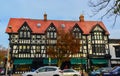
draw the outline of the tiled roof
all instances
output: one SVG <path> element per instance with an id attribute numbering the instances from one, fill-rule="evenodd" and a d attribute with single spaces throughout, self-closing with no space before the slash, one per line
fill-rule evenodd
<path id="1" fill-rule="evenodd" d="M 78 24 L 81 29 L 83 32 L 83 34 L 90 34 L 90 33 L 94 27 L 98 24 L 99 24 L 101 28 L 105 31 L 105 34 L 109 34 L 109 33 L 106 28 L 104 24 L 100 21 L 82 21 L 84 22 L 76 21 L 72 21 L 58 20 L 45 20 L 47 21 L 43 20 L 35 19 L 20 18 L 10 18 L 8 25 L 6 30 L 6 33 L 18 33 L 18 31 L 20 28 L 24 23 L 25 22 L 27 22 L 28 25 L 31 29 L 33 34 L 34 33 L 45 33 L 46 30 L 50 25 L 52 22 L 57 29 L 62 28 L 61 26 L 60 28 L 61 24 L 64 24 L 65 26 L 65 28 L 63 29 L 67 30 L 71 29 L 76 25 L 74 24 Z M 39 22 L 41 25 L 38 29 L 37 25 Z M 12 30 L 9 28 L 8 27 L 11 26 L 12 26 Z"/>

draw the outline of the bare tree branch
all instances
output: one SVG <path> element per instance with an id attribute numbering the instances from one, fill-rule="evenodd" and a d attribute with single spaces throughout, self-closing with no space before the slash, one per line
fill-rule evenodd
<path id="1" fill-rule="evenodd" d="M 92 17 L 98 14 L 99 12 L 104 11 L 107 9 L 109 9 L 101 16 L 101 20 L 106 16 L 108 16 L 110 18 L 112 16 L 114 16 L 114 20 L 113 25 L 114 26 L 116 22 L 118 16 L 120 16 L 120 0 L 97 0 L 97 2 L 95 1 L 90 0 L 89 2 L 89 6 L 93 8 L 95 10 L 91 12 L 95 13 L 94 14 L 94 15 L 90 17 Z M 111 4 L 111 8 L 110 6 Z"/>

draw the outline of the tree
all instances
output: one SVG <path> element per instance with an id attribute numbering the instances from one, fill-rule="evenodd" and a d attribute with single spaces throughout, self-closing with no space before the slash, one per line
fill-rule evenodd
<path id="1" fill-rule="evenodd" d="M 104 17 L 104 16 L 108 15 L 108 17 L 114 17 L 114 21 L 113 25 L 115 25 L 117 17 L 120 16 L 120 0 L 95 0 L 97 1 L 93 0 L 90 0 L 89 2 L 89 6 L 93 7 L 94 11 L 93 9 L 94 15 L 95 15 L 100 12 L 104 10 L 108 10 L 106 11 L 105 12 L 101 17 L 102 20 Z"/>
<path id="2" fill-rule="evenodd" d="M 7 49 L 1 45 L 0 46 L 0 61 L 4 59 L 4 58 L 7 53 Z"/>
<path id="3" fill-rule="evenodd" d="M 56 41 L 57 41 L 55 45 L 56 46 L 50 46 L 50 44 L 47 48 L 47 53 L 50 58 L 56 58 L 58 61 L 58 66 L 61 66 L 61 63 L 65 61 L 69 60 L 71 55 L 77 54 L 80 49 L 80 40 L 75 38 L 75 37 L 72 33 L 72 32 L 65 31 L 63 28 L 62 30 L 58 30 L 57 34 L 57 38 Z"/>
<path id="4" fill-rule="evenodd" d="M 4 66 L 5 68 L 6 62 L 7 48 L 6 50 L 3 46 L 2 48 L 2 45 L 0 45 L 0 66 Z"/>

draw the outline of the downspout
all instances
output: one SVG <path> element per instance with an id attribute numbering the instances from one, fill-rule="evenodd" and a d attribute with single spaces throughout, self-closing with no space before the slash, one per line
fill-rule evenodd
<path id="1" fill-rule="evenodd" d="M 109 54 L 108 63 L 108 67 L 111 67 L 111 57 L 110 52 L 109 41 L 109 35 L 107 36 L 108 40 L 108 56 Z"/>
<path id="2" fill-rule="evenodd" d="M 88 46 L 88 40 L 87 36 L 89 35 L 86 35 L 86 42 L 87 54 L 87 72 L 88 72 L 90 67 L 89 58 Z"/>

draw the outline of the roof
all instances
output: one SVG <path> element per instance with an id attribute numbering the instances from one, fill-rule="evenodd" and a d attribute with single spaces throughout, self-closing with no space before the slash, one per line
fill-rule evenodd
<path id="1" fill-rule="evenodd" d="M 120 43 L 120 39 L 109 39 L 109 43 Z"/>
<path id="2" fill-rule="evenodd" d="M 45 20 L 47 21 L 43 20 L 35 19 L 21 18 L 10 18 L 7 28 L 6 27 L 6 33 L 18 33 L 18 31 L 22 25 L 26 22 L 31 29 L 32 31 L 32 33 L 45 33 L 46 30 L 50 25 L 52 22 L 56 28 L 59 29 L 61 24 L 64 24 L 65 26 L 65 28 L 63 29 L 68 30 L 74 27 L 76 23 L 78 25 L 83 32 L 83 34 L 90 34 L 90 33 L 95 26 L 97 26 L 97 24 L 99 24 L 101 28 L 106 32 L 104 33 L 108 35 L 109 33 L 104 24 L 100 21 L 84 21 L 82 22 L 78 21 L 74 21 L 60 20 Z M 39 22 L 41 25 L 38 29 L 37 25 Z M 9 27 L 12 26 L 12 32 L 10 28 L 8 28 Z"/>

